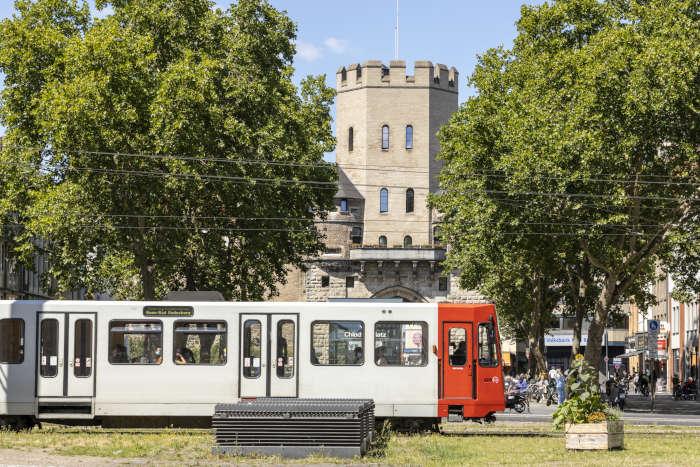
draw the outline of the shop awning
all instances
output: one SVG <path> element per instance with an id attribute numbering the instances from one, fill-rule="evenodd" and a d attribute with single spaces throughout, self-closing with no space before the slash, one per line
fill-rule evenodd
<path id="1" fill-rule="evenodd" d="M 628 358 L 630 357 L 639 355 L 644 353 L 644 350 L 635 350 L 627 349 L 626 353 L 622 354 L 617 357 L 622 358 Z"/>

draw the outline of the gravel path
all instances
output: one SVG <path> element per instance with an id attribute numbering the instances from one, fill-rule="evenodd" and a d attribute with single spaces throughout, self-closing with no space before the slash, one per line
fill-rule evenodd
<path id="1" fill-rule="evenodd" d="M 59 466 L 63 467 L 108 466 L 112 467 L 122 465 L 152 465 L 154 464 L 143 459 L 112 459 L 100 457 L 80 456 L 63 456 L 52 454 L 44 450 L 38 449 L 29 450 L 11 449 L 0 449 L 0 466 Z"/>

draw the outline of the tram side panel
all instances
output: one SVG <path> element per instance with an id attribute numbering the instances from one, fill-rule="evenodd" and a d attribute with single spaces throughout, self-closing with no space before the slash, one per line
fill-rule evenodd
<path id="1" fill-rule="evenodd" d="M 36 313 L 32 311 L 32 307 L 26 303 L 6 301 L 0 301 L 0 332 L 4 337 L 0 343 L 0 415 L 33 415 L 35 399 L 36 321 Z"/>
<path id="2" fill-rule="evenodd" d="M 116 310 L 101 314 L 98 337 L 98 349 L 97 387 L 95 405 L 95 416 L 180 416 L 210 416 L 216 403 L 237 401 L 237 346 L 238 339 L 237 314 L 230 309 L 199 305 L 195 307 L 194 317 L 188 318 L 168 318 L 146 319 L 141 312 L 127 312 Z M 220 355 L 210 357 L 212 363 L 202 364 L 178 364 L 175 359 L 188 357 L 177 356 L 183 341 L 176 343 L 176 332 L 189 326 L 218 325 L 217 339 L 226 338 Z M 144 351 L 129 349 L 127 357 L 117 355 L 121 347 L 131 342 L 137 345 L 141 343 L 147 347 Z M 160 347 L 160 356 L 155 355 L 155 347 Z M 191 336 L 201 336 L 195 332 Z"/>

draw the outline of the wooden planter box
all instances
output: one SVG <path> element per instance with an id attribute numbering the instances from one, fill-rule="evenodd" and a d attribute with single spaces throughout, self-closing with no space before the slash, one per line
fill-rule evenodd
<path id="1" fill-rule="evenodd" d="M 566 448 L 573 450 L 604 450 L 621 449 L 625 446 L 623 444 L 624 432 L 624 425 L 622 420 L 617 420 L 597 423 L 575 424 L 566 424 L 565 430 L 566 436 Z"/>

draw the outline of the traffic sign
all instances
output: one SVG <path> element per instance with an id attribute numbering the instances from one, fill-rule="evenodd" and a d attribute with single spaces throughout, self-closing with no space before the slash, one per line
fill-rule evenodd
<path id="1" fill-rule="evenodd" d="M 604 362 L 607 363 L 608 363 L 609 359 L 607 355 L 604 357 Z"/>
<path id="2" fill-rule="evenodd" d="M 659 321 L 657 320 L 649 320 L 648 323 L 648 332 L 651 334 L 658 334 L 659 330 Z"/>

